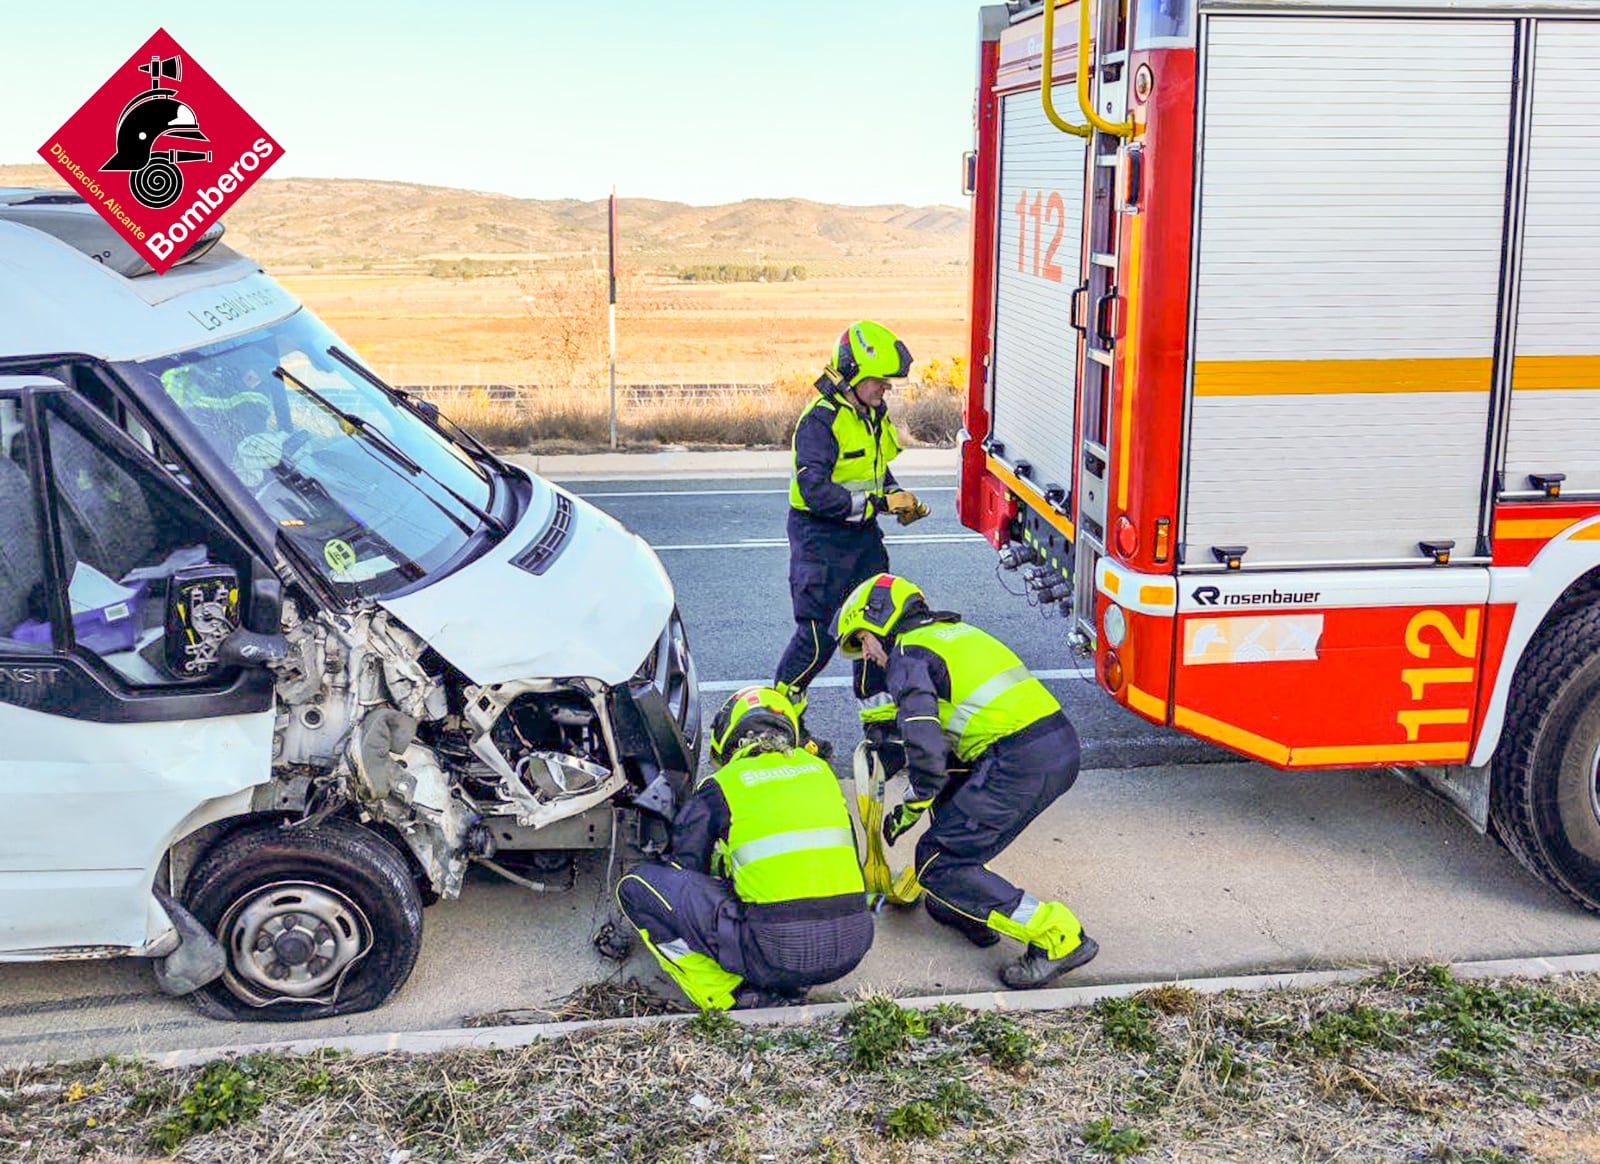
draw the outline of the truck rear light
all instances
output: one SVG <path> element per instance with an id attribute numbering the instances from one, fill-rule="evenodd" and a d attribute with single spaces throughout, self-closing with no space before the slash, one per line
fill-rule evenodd
<path id="1" fill-rule="evenodd" d="M 1102 667 L 1102 679 L 1104 687 L 1112 694 L 1120 693 L 1124 685 L 1125 679 L 1122 663 L 1114 651 L 1107 651 Z"/>
<path id="2" fill-rule="evenodd" d="M 1138 551 L 1138 536 L 1136 526 L 1129 517 L 1123 515 L 1118 517 L 1114 530 L 1116 547 L 1119 553 L 1126 559 L 1131 559 Z"/>
<path id="3" fill-rule="evenodd" d="M 1156 563 L 1164 563 L 1169 560 L 1171 544 L 1171 518 L 1162 517 L 1156 520 L 1155 537 L 1153 558 Z"/>
<path id="4" fill-rule="evenodd" d="M 1126 639 L 1128 626 L 1126 616 L 1122 608 L 1115 603 L 1109 603 L 1102 618 L 1102 624 L 1107 643 L 1113 648 L 1119 648 Z"/>

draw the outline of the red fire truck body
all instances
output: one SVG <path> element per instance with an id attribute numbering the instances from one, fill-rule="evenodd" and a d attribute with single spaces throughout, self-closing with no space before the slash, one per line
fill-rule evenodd
<path id="1" fill-rule="evenodd" d="M 1564 0 L 1103 0 L 1088 14 L 1075 3 L 982 9 L 976 117 L 971 372 L 960 457 L 959 515 L 1025 574 L 1031 599 L 1062 612 L 1074 642 L 1094 653 L 1100 685 L 1133 712 L 1281 768 L 1400 767 L 1433 784 L 1541 876 L 1592 908 L 1600 908 L 1600 274 L 1600 5 Z"/>

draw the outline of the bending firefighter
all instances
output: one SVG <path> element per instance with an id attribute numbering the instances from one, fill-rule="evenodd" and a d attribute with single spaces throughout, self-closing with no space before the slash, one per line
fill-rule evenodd
<path id="1" fill-rule="evenodd" d="M 951 613 L 930 611 L 918 586 L 894 575 L 880 574 L 857 587 L 845 600 L 833 629 L 847 656 L 866 656 L 884 668 L 887 691 L 894 703 L 900 738 L 893 741 L 888 725 L 868 723 L 868 734 L 893 772 L 902 749 L 911 785 L 905 801 L 884 818 L 883 836 L 890 845 L 927 813 L 932 821 L 916 846 L 915 865 L 930 916 L 984 948 L 1007 936 L 1024 944 L 1023 956 L 1001 967 L 1000 980 L 1011 989 L 1038 987 L 1091 960 L 1099 949 L 1064 903 L 1040 900 L 989 869 L 987 863 L 1004 851 L 1040 813 L 1073 785 L 1081 753 L 1077 736 L 1058 701 L 1003 643 Z"/>
<path id="2" fill-rule="evenodd" d="M 622 878 L 617 887 L 618 905 L 666 972 L 701 1010 L 784 1004 L 801 1000 L 810 986 L 834 981 L 853 970 L 869 950 L 874 935 L 849 814 L 836 777 L 825 761 L 798 747 L 798 714 L 790 702 L 772 688 L 751 687 L 734 695 L 712 721 L 711 755 L 720 768 L 704 778 L 674 820 L 670 862 L 641 865 Z"/>
<path id="3" fill-rule="evenodd" d="M 907 377 L 913 357 L 891 330 L 871 321 L 859 321 L 846 329 L 816 386 L 819 393 L 800 416 L 793 439 L 794 465 L 787 530 L 791 553 L 789 579 L 796 629 L 776 668 L 775 687 L 805 712 L 807 686 L 828 665 L 836 647 L 830 625 L 843 598 L 861 581 L 890 568 L 877 516 L 888 511 L 904 526 L 927 514 L 927 507 L 897 485 L 888 466 L 902 449 L 883 400 L 892 380 Z M 863 670 L 857 667 L 857 697 L 864 692 Z"/>

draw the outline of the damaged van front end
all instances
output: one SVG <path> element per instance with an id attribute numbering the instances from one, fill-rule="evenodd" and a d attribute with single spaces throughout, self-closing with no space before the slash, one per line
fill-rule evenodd
<path id="1" fill-rule="evenodd" d="M 0 815 L 12 828 L 0 851 L 0 961 L 135 954 L 156 959 L 158 981 L 215 1014 L 256 1020 L 325 1016 L 377 1006 L 405 981 L 419 952 L 423 903 L 459 894 L 474 863 L 537 890 L 586 850 L 659 853 L 698 763 L 701 712 L 694 663 L 668 575 L 645 542 L 578 497 L 496 456 L 425 403 L 389 386 L 257 266 L 206 236 L 165 276 L 151 274 L 71 195 L 0 191 L 0 629 L 0 732 L 15 743 L 0 760 Z"/>

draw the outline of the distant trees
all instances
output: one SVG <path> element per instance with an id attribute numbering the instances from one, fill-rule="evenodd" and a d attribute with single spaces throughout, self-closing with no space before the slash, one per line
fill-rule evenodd
<path id="1" fill-rule="evenodd" d="M 738 264 L 700 264 L 680 268 L 676 274 L 681 281 L 721 283 L 756 282 L 785 282 L 803 280 L 808 276 L 804 265 Z"/>

